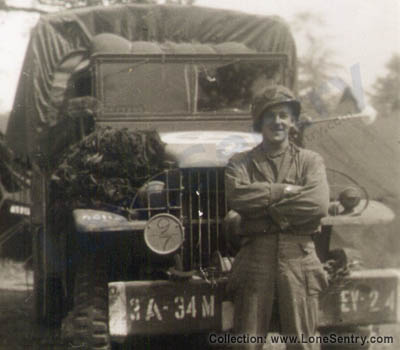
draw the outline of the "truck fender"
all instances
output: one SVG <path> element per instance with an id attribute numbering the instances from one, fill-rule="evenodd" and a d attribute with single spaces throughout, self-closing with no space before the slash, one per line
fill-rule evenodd
<path id="1" fill-rule="evenodd" d="M 77 209 L 73 211 L 73 219 L 75 228 L 77 232 L 82 233 L 116 232 L 140 231 L 144 230 L 147 221 L 143 220 L 135 220 L 131 221 L 121 215 L 106 211 L 87 209 Z"/>

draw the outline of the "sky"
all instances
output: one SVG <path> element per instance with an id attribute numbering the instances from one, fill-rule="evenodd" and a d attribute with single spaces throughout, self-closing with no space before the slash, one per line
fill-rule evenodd
<path id="1" fill-rule="evenodd" d="M 384 65 L 390 58 L 395 51 L 400 52 L 400 0 L 302 0 L 197 0 L 196 4 L 200 6 L 216 7 L 236 10 L 263 15 L 279 15 L 290 23 L 299 12 L 309 12 L 314 14 L 323 21 L 324 25 L 312 27 L 316 34 L 326 41 L 326 45 L 335 53 L 334 60 L 344 67 L 339 76 L 352 86 L 357 84 L 361 87 L 361 91 L 371 91 L 371 86 L 378 76 L 385 75 Z M 38 16 L 21 12 L 11 12 L 7 13 L 0 11 L 0 113 L 6 112 L 11 109 L 29 35 L 30 30 L 36 22 Z M 294 32 L 300 56 L 307 49 L 306 42 L 300 32 Z"/>
<path id="2" fill-rule="evenodd" d="M 308 12 L 318 17 L 324 24 L 320 26 L 311 26 L 312 30 L 325 41 L 325 45 L 335 53 L 333 60 L 344 67 L 339 76 L 355 89 L 358 84 L 364 92 L 370 92 L 377 77 L 386 74 L 385 65 L 395 51 L 400 53 L 400 0 L 302 0 L 220 0 L 216 1 L 210 0 L 197 0 L 196 4 L 203 6 L 232 9 L 255 14 L 266 15 L 278 15 L 282 17 L 290 24 L 297 13 Z M 297 44 L 299 56 L 308 48 L 303 34 L 293 31 Z"/>

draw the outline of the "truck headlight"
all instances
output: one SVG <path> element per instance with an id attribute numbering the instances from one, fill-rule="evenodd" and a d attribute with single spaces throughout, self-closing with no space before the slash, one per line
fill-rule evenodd
<path id="1" fill-rule="evenodd" d="M 152 217 L 147 223 L 144 232 L 144 240 L 149 249 L 158 254 L 165 255 L 175 252 L 183 244 L 184 236 L 184 231 L 181 222 L 173 215 L 165 213 L 161 213 Z"/>
<path id="2" fill-rule="evenodd" d="M 350 212 L 360 203 L 361 199 L 361 195 L 359 190 L 353 187 L 349 187 L 345 189 L 339 194 L 339 198 L 338 198 L 340 203 L 343 207 L 346 213 Z"/>
<path id="3" fill-rule="evenodd" d="M 138 197 L 140 202 L 140 206 L 145 208 L 149 206 L 152 208 L 161 207 L 165 207 L 166 205 L 165 183 L 161 181 L 150 181 L 142 186 L 138 191 Z"/>

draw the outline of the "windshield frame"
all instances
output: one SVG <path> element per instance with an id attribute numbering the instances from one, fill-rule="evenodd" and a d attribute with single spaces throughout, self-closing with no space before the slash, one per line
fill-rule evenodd
<path id="1" fill-rule="evenodd" d="M 288 56 L 284 53 L 255 53 L 225 54 L 164 54 L 160 53 L 154 54 L 108 54 L 101 53 L 91 56 L 92 82 L 92 90 L 95 98 L 101 102 L 105 100 L 104 81 L 104 72 L 102 68 L 104 64 L 117 63 L 115 64 L 131 62 L 133 67 L 139 64 L 156 63 L 176 63 L 201 64 L 217 64 L 220 66 L 236 63 L 241 61 L 270 64 L 277 64 L 282 83 L 286 84 L 288 80 Z M 239 110 L 229 110 L 202 111 L 194 110 L 178 112 L 148 112 L 129 110 L 129 108 L 108 108 L 100 108 L 96 117 L 99 120 L 138 120 L 160 118 L 183 118 L 186 120 L 208 119 L 217 116 L 233 117 L 235 119 L 246 119 L 251 116 L 249 111 Z"/>

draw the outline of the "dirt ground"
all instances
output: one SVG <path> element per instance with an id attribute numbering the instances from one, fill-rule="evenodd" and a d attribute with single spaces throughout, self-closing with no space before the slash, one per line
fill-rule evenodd
<path id="1" fill-rule="evenodd" d="M 60 341 L 55 339 L 53 335 L 44 328 L 40 327 L 33 322 L 33 315 L 32 272 L 24 267 L 23 263 L 16 263 L 9 260 L 0 260 L 0 350 L 18 350 L 22 349 L 37 350 L 45 350 L 49 349 L 56 350 L 63 348 L 56 345 Z"/>
<path id="2" fill-rule="evenodd" d="M 33 315 L 32 272 L 23 268 L 22 264 L 18 264 L 8 261 L 0 261 L 0 350 L 65 350 L 66 346 L 61 341 L 60 334 L 56 332 L 51 332 L 43 327 L 38 326 L 33 320 Z M 395 350 L 400 349 L 400 325 L 379 326 L 376 330 L 380 336 L 391 336 L 395 339 L 393 344 L 385 344 L 375 345 L 369 349 L 376 350 Z M 184 348 L 195 348 L 191 344 L 198 343 L 194 338 L 183 340 L 182 347 L 178 346 L 175 339 L 166 343 L 164 339 L 153 344 L 146 343 L 145 348 L 153 350 L 158 348 L 163 349 L 167 348 L 166 345 L 170 345 L 171 349 Z M 266 345 L 263 350 L 285 350 L 285 345 Z M 120 348 L 124 350 L 131 349 L 131 345 L 126 345 Z M 218 346 L 211 349 L 217 350 Z"/>
<path id="3" fill-rule="evenodd" d="M 56 350 L 65 348 L 61 344 L 60 340 L 55 337 L 43 328 L 36 325 L 32 320 L 32 294 L 31 290 L 15 290 L 11 291 L 7 290 L 0 290 L 0 349 L 3 350 L 43 350 Z"/>

